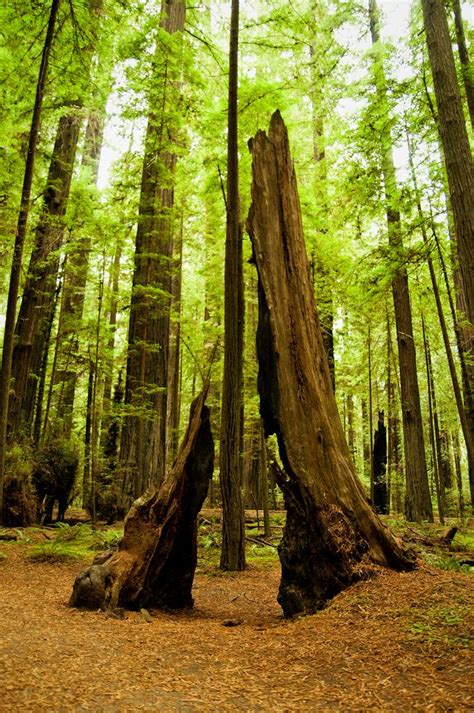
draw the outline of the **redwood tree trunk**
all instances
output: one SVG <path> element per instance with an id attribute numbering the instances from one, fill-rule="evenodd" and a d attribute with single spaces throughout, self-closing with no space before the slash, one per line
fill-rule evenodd
<path id="1" fill-rule="evenodd" d="M 407 269 L 404 262 L 399 261 L 403 250 L 401 219 L 399 207 L 400 203 L 398 192 L 393 154 L 392 142 L 383 59 L 379 52 L 374 54 L 374 82 L 380 107 L 382 126 L 380 149 L 385 192 L 389 247 L 391 251 L 392 259 L 397 263 L 392 282 L 399 362 L 406 477 L 405 514 L 408 520 L 420 521 L 426 519 L 432 521 L 433 517 L 426 463 L 423 428 L 417 372 L 416 355 Z M 369 15 L 372 41 L 375 46 L 380 42 L 379 17 L 376 0 L 369 0 Z"/>
<path id="2" fill-rule="evenodd" d="M 0 524 L 3 517 L 3 490 L 7 437 L 7 428 L 12 359 L 14 344 L 14 333 L 17 303 L 22 265 L 23 252 L 28 220 L 36 154 L 45 85 L 47 76 L 50 53 L 53 41 L 57 15 L 61 0 L 52 0 L 50 12 L 43 49 L 37 84 L 28 144 L 27 154 L 18 220 L 14 246 L 6 310 L 0 379 Z"/>
<path id="3" fill-rule="evenodd" d="M 64 222 L 68 201 L 81 120 L 72 113 L 60 118 L 45 190 L 43 210 L 35 234 L 35 240 L 15 330 L 16 341 L 13 353 L 12 374 L 14 381 L 14 390 L 10 400 L 9 427 L 13 434 L 30 428 L 33 415 L 39 374 L 53 315 L 54 297 L 60 262 L 60 254 L 64 233 Z"/>
<path id="4" fill-rule="evenodd" d="M 310 281 L 310 274 L 303 233 L 300 207 L 286 130 L 281 115 L 277 111 L 272 118 L 268 137 L 260 130 L 250 144 L 253 160 L 252 204 L 247 222 L 259 278 L 259 322 L 257 334 L 260 406 L 266 434 L 276 433 L 282 461 L 288 477 L 280 477 L 287 510 L 287 522 L 279 550 L 282 574 L 278 599 L 286 616 L 317 611 L 338 592 L 361 577 L 361 562 L 367 557 L 380 564 L 402 569 L 412 567 L 413 563 L 369 506 L 351 460 L 337 408 Z"/>
<path id="5" fill-rule="evenodd" d="M 466 318 L 474 325 L 474 170 L 457 78 L 445 7 L 442 0 L 422 0 L 422 4 L 426 37 L 437 104 L 439 129 L 443 148 L 456 235 L 458 260 L 466 307 Z"/>
<path id="6" fill-rule="evenodd" d="M 461 4 L 460 0 L 452 0 L 457 43 L 459 56 L 461 63 L 462 73 L 471 124 L 474 130 L 474 83 L 473 68 L 470 61 L 466 40 L 461 9 Z"/>
<path id="7" fill-rule="evenodd" d="M 60 311 L 60 321 L 61 331 L 58 336 L 60 348 L 59 362 L 61 366 L 56 375 L 56 383 L 61 384 L 60 391 L 61 396 L 57 406 L 57 417 L 63 420 L 63 432 L 66 437 L 70 436 L 73 424 L 74 401 L 79 368 L 78 357 L 78 338 L 83 312 L 91 248 L 91 232 L 87 230 L 81 232 L 79 238 L 70 253 L 68 259 Z M 86 127 L 84 149 L 81 168 L 83 176 L 87 170 L 91 188 L 97 184 L 100 155 L 102 146 L 105 106 L 103 111 L 89 116 Z"/>
<path id="8" fill-rule="evenodd" d="M 242 263 L 242 238 L 240 222 L 240 206 L 238 180 L 237 94 L 238 88 L 238 36 L 239 0 L 232 0 L 229 61 L 228 128 L 227 196 L 226 246 L 225 255 L 225 310 L 224 365 L 222 396 L 220 447 L 220 477 L 223 509 L 221 567 L 225 570 L 236 571 L 245 569 L 245 536 L 241 486 L 242 482 L 241 453 L 242 356 L 243 348 L 243 286 Z"/>
<path id="9" fill-rule="evenodd" d="M 126 496 L 138 497 L 151 485 L 161 482 L 165 474 L 170 302 L 174 193 L 174 179 L 177 157 L 175 146 L 177 139 L 176 108 L 180 95 L 179 77 L 168 52 L 158 43 L 156 54 L 156 67 L 153 79 L 155 89 L 150 92 L 149 100 L 150 108 L 146 133 L 135 254 L 135 261 L 130 312 L 125 400 L 129 415 L 125 418 L 122 435 L 120 458 L 126 473 Z M 184 0 L 163 0 L 161 27 L 170 35 L 181 33 L 184 27 L 186 4 Z"/>

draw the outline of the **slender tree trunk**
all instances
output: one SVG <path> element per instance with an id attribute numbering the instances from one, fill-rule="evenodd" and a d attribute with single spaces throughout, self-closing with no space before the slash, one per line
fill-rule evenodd
<path id="1" fill-rule="evenodd" d="M 47 75 L 50 53 L 53 42 L 55 26 L 60 0 L 52 0 L 46 35 L 43 48 L 30 130 L 20 206 L 11 269 L 5 321 L 0 380 L 0 525 L 3 517 L 3 489 L 7 440 L 7 428 L 10 388 L 16 309 L 22 266 L 22 259 L 28 219 L 36 153 L 40 125 L 44 91 Z"/>
<path id="2" fill-rule="evenodd" d="M 54 351 L 51 378 L 46 400 L 46 404 L 43 416 L 43 404 L 50 347 L 52 329 L 55 318 L 57 307 L 62 290 L 64 275 L 64 266 L 67 261 L 65 257 L 63 262 L 63 266 L 60 271 L 60 275 L 54 297 L 51 318 L 48 325 L 48 332 L 45 339 L 45 346 L 41 361 L 39 382 L 33 429 L 33 443 L 37 446 L 39 445 L 43 434 L 42 432 L 43 418 L 45 424 L 47 423 L 53 383 L 56 367 L 56 363 L 59 345 L 59 323 L 54 343 Z"/>
<path id="3" fill-rule="evenodd" d="M 370 483 L 370 464 L 371 462 L 370 445 L 369 427 L 367 403 L 366 399 L 362 399 L 361 408 L 362 432 L 363 467 L 364 476 Z"/>
<path id="4" fill-rule="evenodd" d="M 172 466 L 177 454 L 179 442 L 180 396 L 180 367 L 181 361 L 180 357 L 181 343 L 181 308 L 182 272 L 183 224 L 183 215 L 182 213 L 179 237 L 176 241 L 171 290 L 172 299 L 171 308 L 173 318 L 170 331 L 169 366 L 168 371 L 168 395 L 167 432 L 168 444 L 167 448 L 168 466 Z"/>
<path id="5" fill-rule="evenodd" d="M 402 495 L 401 478 L 402 474 L 401 451 L 400 426 L 397 411 L 396 386 L 394 378 L 396 375 L 396 369 L 392 369 L 392 364 L 394 357 L 392 345 L 390 322 L 387 313 L 387 389 L 388 411 L 387 422 L 388 420 L 388 465 L 393 509 L 399 515 L 402 511 Z"/>
<path id="6" fill-rule="evenodd" d="M 108 437 L 111 420 L 116 420 L 116 416 L 113 415 L 112 388 L 114 369 L 114 355 L 118 308 L 120 271 L 123 246 L 123 238 L 119 237 L 116 244 L 110 279 L 110 304 L 108 320 L 109 326 L 109 336 L 107 346 L 107 353 L 104 371 L 105 372 L 103 394 L 103 414 L 101 426 L 101 443 L 104 448 Z"/>
<path id="7" fill-rule="evenodd" d="M 442 477 L 441 468 L 442 456 L 441 452 L 440 421 L 437 403 L 433 369 L 429 342 L 426 333 L 424 323 L 423 324 L 423 337 L 425 345 L 428 385 L 430 389 L 431 395 L 432 412 L 433 418 L 434 449 L 433 457 L 437 462 L 437 466 L 435 470 L 435 482 L 437 490 L 440 522 L 444 523 L 444 518 L 446 514 L 446 503 L 445 482 Z"/>
<path id="8" fill-rule="evenodd" d="M 438 120 L 445 161 L 456 235 L 458 263 L 465 301 L 467 321 L 474 325 L 474 170 L 457 78 L 445 7 L 442 0 L 422 0 L 422 4 L 427 44 L 438 110 Z"/>
<path id="9" fill-rule="evenodd" d="M 372 504 L 374 497 L 373 461 L 373 404 L 372 381 L 371 343 L 371 329 L 369 323 L 367 340 L 368 360 L 368 381 L 369 403 L 369 436 L 370 480 L 370 497 Z"/>
<path id="10" fill-rule="evenodd" d="M 459 517 L 462 518 L 464 517 L 465 508 L 465 504 L 463 492 L 461 462 L 459 439 L 457 435 L 453 434 L 452 436 L 452 440 L 454 459 L 456 479 L 457 490 L 458 494 L 458 503 Z"/>
<path id="11" fill-rule="evenodd" d="M 166 462 L 167 389 L 168 383 L 172 240 L 174 225 L 174 179 L 177 157 L 175 146 L 178 136 L 176 105 L 180 101 L 181 87 L 176 67 L 176 58 L 172 58 L 170 52 L 180 46 L 185 17 L 186 0 L 163 0 L 161 28 L 176 39 L 165 52 L 160 42 L 157 46 L 154 85 L 159 88 L 150 92 L 149 101 L 150 107 L 146 132 L 135 254 L 135 261 L 130 312 L 125 400 L 125 404 L 130 414 L 125 419 L 122 432 L 120 459 L 126 475 L 127 497 L 139 497 L 147 487 L 160 483 L 164 477 Z"/>
<path id="12" fill-rule="evenodd" d="M 468 464 L 470 472 L 474 472 L 474 443 L 472 429 L 470 429 L 469 416 L 471 409 L 464 407 L 462 395 L 454 361 L 449 335 L 442 305 L 432 257 L 428 254 L 427 261 L 441 331 L 445 348 L 452 385 L 459 417 L 468 455 Z M 429 243 L 425 224 L 413 162 L 410 137 L 407 133 L 408 153 L 409 161 L 416 197 L 417 210 L 420 220 L 420 226 L 424 245 L 428 251 Z M 450 293 L 450 289 L 438 240 L 436 242 L 441 259 L 452 313 L 454 321 L 454 326 L 458 342 L 459 353 L 461 357 L 461 369 L 464 374 L 466 370 L 463 351 L 460 347 L 456 316 Z"/>
<path id="13" fill-rule="evenodd" d="M 221 569 L 235 571 L 245 569 L 245 538 L 244 517 L 241 493 L 241 432 L 243 321 L 242 236 L 240 221 L 240 206 L 238 176 L 238 126 L 237 122 L 238 84 L 238 40 L 239 0 L 232 0 L 229 60 L 227 187 L 227 209 L 225 275 L 225 330 L 220 443 L 220 476 L 223 510 Z"/>
<path id="14" fill-rule="evenodd" d="M 432 369 L 428 343 L 425 328 L 424 319 L 422 318 L 423 341 L 424 345 L 425 359 L 427 377 L 428 395 L 429 427 L 429 431 L 432 461 L 435 489 L 437 501 L 439 518 L 441 523 L 444 523 L 444 501 L 441 494 L 437 440 L 435 430 L 435 413 L 436 403 L 434 403 L 434 386 L 432 378 Z"/>
<path id="15" fill-rule="evenodd" d="M 348 444 L 350 453 L 354 463 L 356 458 L 355 434 L 354 423 L 354 401 L 352 393 L 348 393 L 346 398 L 347 406 L 347 426 Z"/>
<path id="16" fill-rule="evenodd" d="M 62 419 L 62 432 L 66 438 L 70 436 L 73 425 L 74 404 L 79 368 L 77 357 L 79 344 L 78 335 L 83 313 L 91 250 L 92 236 L 89 230 L 80 230 L 79 236 L 70 252 L 61 303 L 60 316 L 61 332 L 59 336 L 60 346 L 59 367 L 56 377 L 56 384 L 60 384 L 61 399 L 57 405 L 57 419 Z M 97 113 L 90 114 L 86 126 L 83 158 L 80 172 L 89 179 L 91 188 L 97 184 L 100 155 L 102 149 L 105 107 L 105 102 L 103 109 Z"/>
<path id="17" fill-rule="evenodd" d="M 472 127 L 474 128 L 474 82 L 473 69 L 471 64 L 465 35 L 464 26 L 461 9 L 461 4 L 460 0 L 452 0 L 452 4 L 455 24 L 456 36 L 460 61 L 468 108 Z"/>
<path id="18" fill-rule="evenodd" d="M 446 267 L 437 232 L 432 221 L 431 228 L 436 245 L 445 283 L 456 339 L 457 350 L 461 369 L 465 416 L 470 437 L 470 443 L 474 445 L 474 364 L 470 356 L 474 342 L 474 333 L 470 326 L 463 326 L 459 323 L 449 281 Z M 454 278 L 458 288 L 457 298 L 461 314 L 465 313 L 465 305 L 462 286 L 459 282 L 459 271 L 455 266 Z M 471 507 L 474 511 L 474 467 L 468 454 L 468 465 Z M 465 431 L 463 426 L 463 436 Z"/>
<path id="19" fill-rule="evenodd" d="M 384 69 L 383 62 L 380 55 L 374 59 L 375 85 L 383 117 L 383 128 L 381 138 L 382 169 L 384 180 L 387 211 L 388 237 L 393 259 L 400 263 L 397 267 L 392 282 L 399 360 L 402 408 L 406 477 L 405 514 L 408 520 L 420 521 L 424 519 L 432 520 L 433 516 L 429 490 L 417 372 L 415 344 L 414 340 L 407 270 L 399 257 L 403 247 L 399 206 L 399 198 L 395 172 Z M 375 0 L 369 0 L 370 29 L 373 45 L 380 43 L 379 19 L 378 10 Z"/>
<path id="20" fill-rule="evenodd" d="M 84 439 L 84 463 L 82 487 L 82 508 L 88 508 L 90 504 L 91 476 L 92 470 L 92 460 L 91 455 L 92 433 L 93 405 L 94 395 L 94 361 L 90 358 L 89 363 L 88 385 L 87 394 L 86 417 Z"/>

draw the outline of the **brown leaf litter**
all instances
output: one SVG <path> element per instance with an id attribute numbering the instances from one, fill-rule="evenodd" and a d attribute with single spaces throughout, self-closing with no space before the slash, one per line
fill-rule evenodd
<path id="1" fill-rule="evenodd" d="M 401 574 L 381 569 L 372 580 L 361 582 L 339 595 L 323 612 L 293 621 L 283 621 L 276 597 L 279 579 L 278 567 L 252 568 L 240 574 L 198 573 L 194 584 L 195 610 L 182 615 L 153 611 L 150 623 L 139 613 L 126 612 L 126 619 L 107 617 L 102 613 L 78 611 L 66 607 L 75 575 L 84 568 L 84 563 L 61 565 L 29 563 L 20 550 L 11 548 L 0 564 L 0 709 L 1 713 L 179 711 L 367 711 L 474 711 L 472 640 L 472 581 L 468 575 L 423 567 L 417 571 Z"/>

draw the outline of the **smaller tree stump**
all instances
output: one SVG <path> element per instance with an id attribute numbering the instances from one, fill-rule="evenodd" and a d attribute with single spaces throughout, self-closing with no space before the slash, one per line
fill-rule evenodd
<path id="1" fill-rule="evenodd" d="M 132 505 L 125 522 L 125 532 L 118 551 L 100 564 L 94 564 L 76 578 L 69 604 L 73 607 L 92 609 L 114 609 L 118 607 L 136 610 L 151 607 L 178 609 L 193 606 L 192 587 L 197 560 L 197 515 L 206 497 L 214 463 L 214 447 L 209 418 L 209 409 L 205 406 L 208 384 L 191 405 L 189 425 L 174 466 L 158 489 L 141 497 Z"/>

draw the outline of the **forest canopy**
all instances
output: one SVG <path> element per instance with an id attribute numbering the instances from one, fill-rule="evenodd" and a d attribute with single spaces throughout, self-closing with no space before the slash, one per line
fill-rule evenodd
<path id="1" fill-rule="evenodd" d="M 208 403 L 218 454 L 208 500 L 224 509 L 222 568 L 244 568 L 243 507 L 281 506 L 282 496 L 275 484 L 284 467 L 273 437 L 266 440 L 259 407 L 256 337 L 259 310 L 256 270 L 245 226 L 251 202 L 251 155 L 246 144 L 279 108 L 288 128 L 310 273 L 330 376 L 350 458 L 376 512 L 404 514 L 411 522 L 466 515 L 474 500 L 474 365 L 472 351 L 474 308 L 474 178 L 471 150 L 474 120 L 474 76 L 469 54 L 474 30 L 461 0 L 416 0 L 412 4 L 383 1 L 245 2 L 215 0 L 188 6 L 184 0 L 41 0 L 32 4 L 4 3 L 0 11 L 2 42 L 0 53 L 0 310 L 3 339 L 0 390 L 0 516 L 3 524 L 13 526 L 51 520 L 56 501 L 59 519 L 73 500 L 88 510 L 92 519 L 121 519 L 135 499 L 162 481 L 174 462 L 191 403 L 209 379 Z"/>

